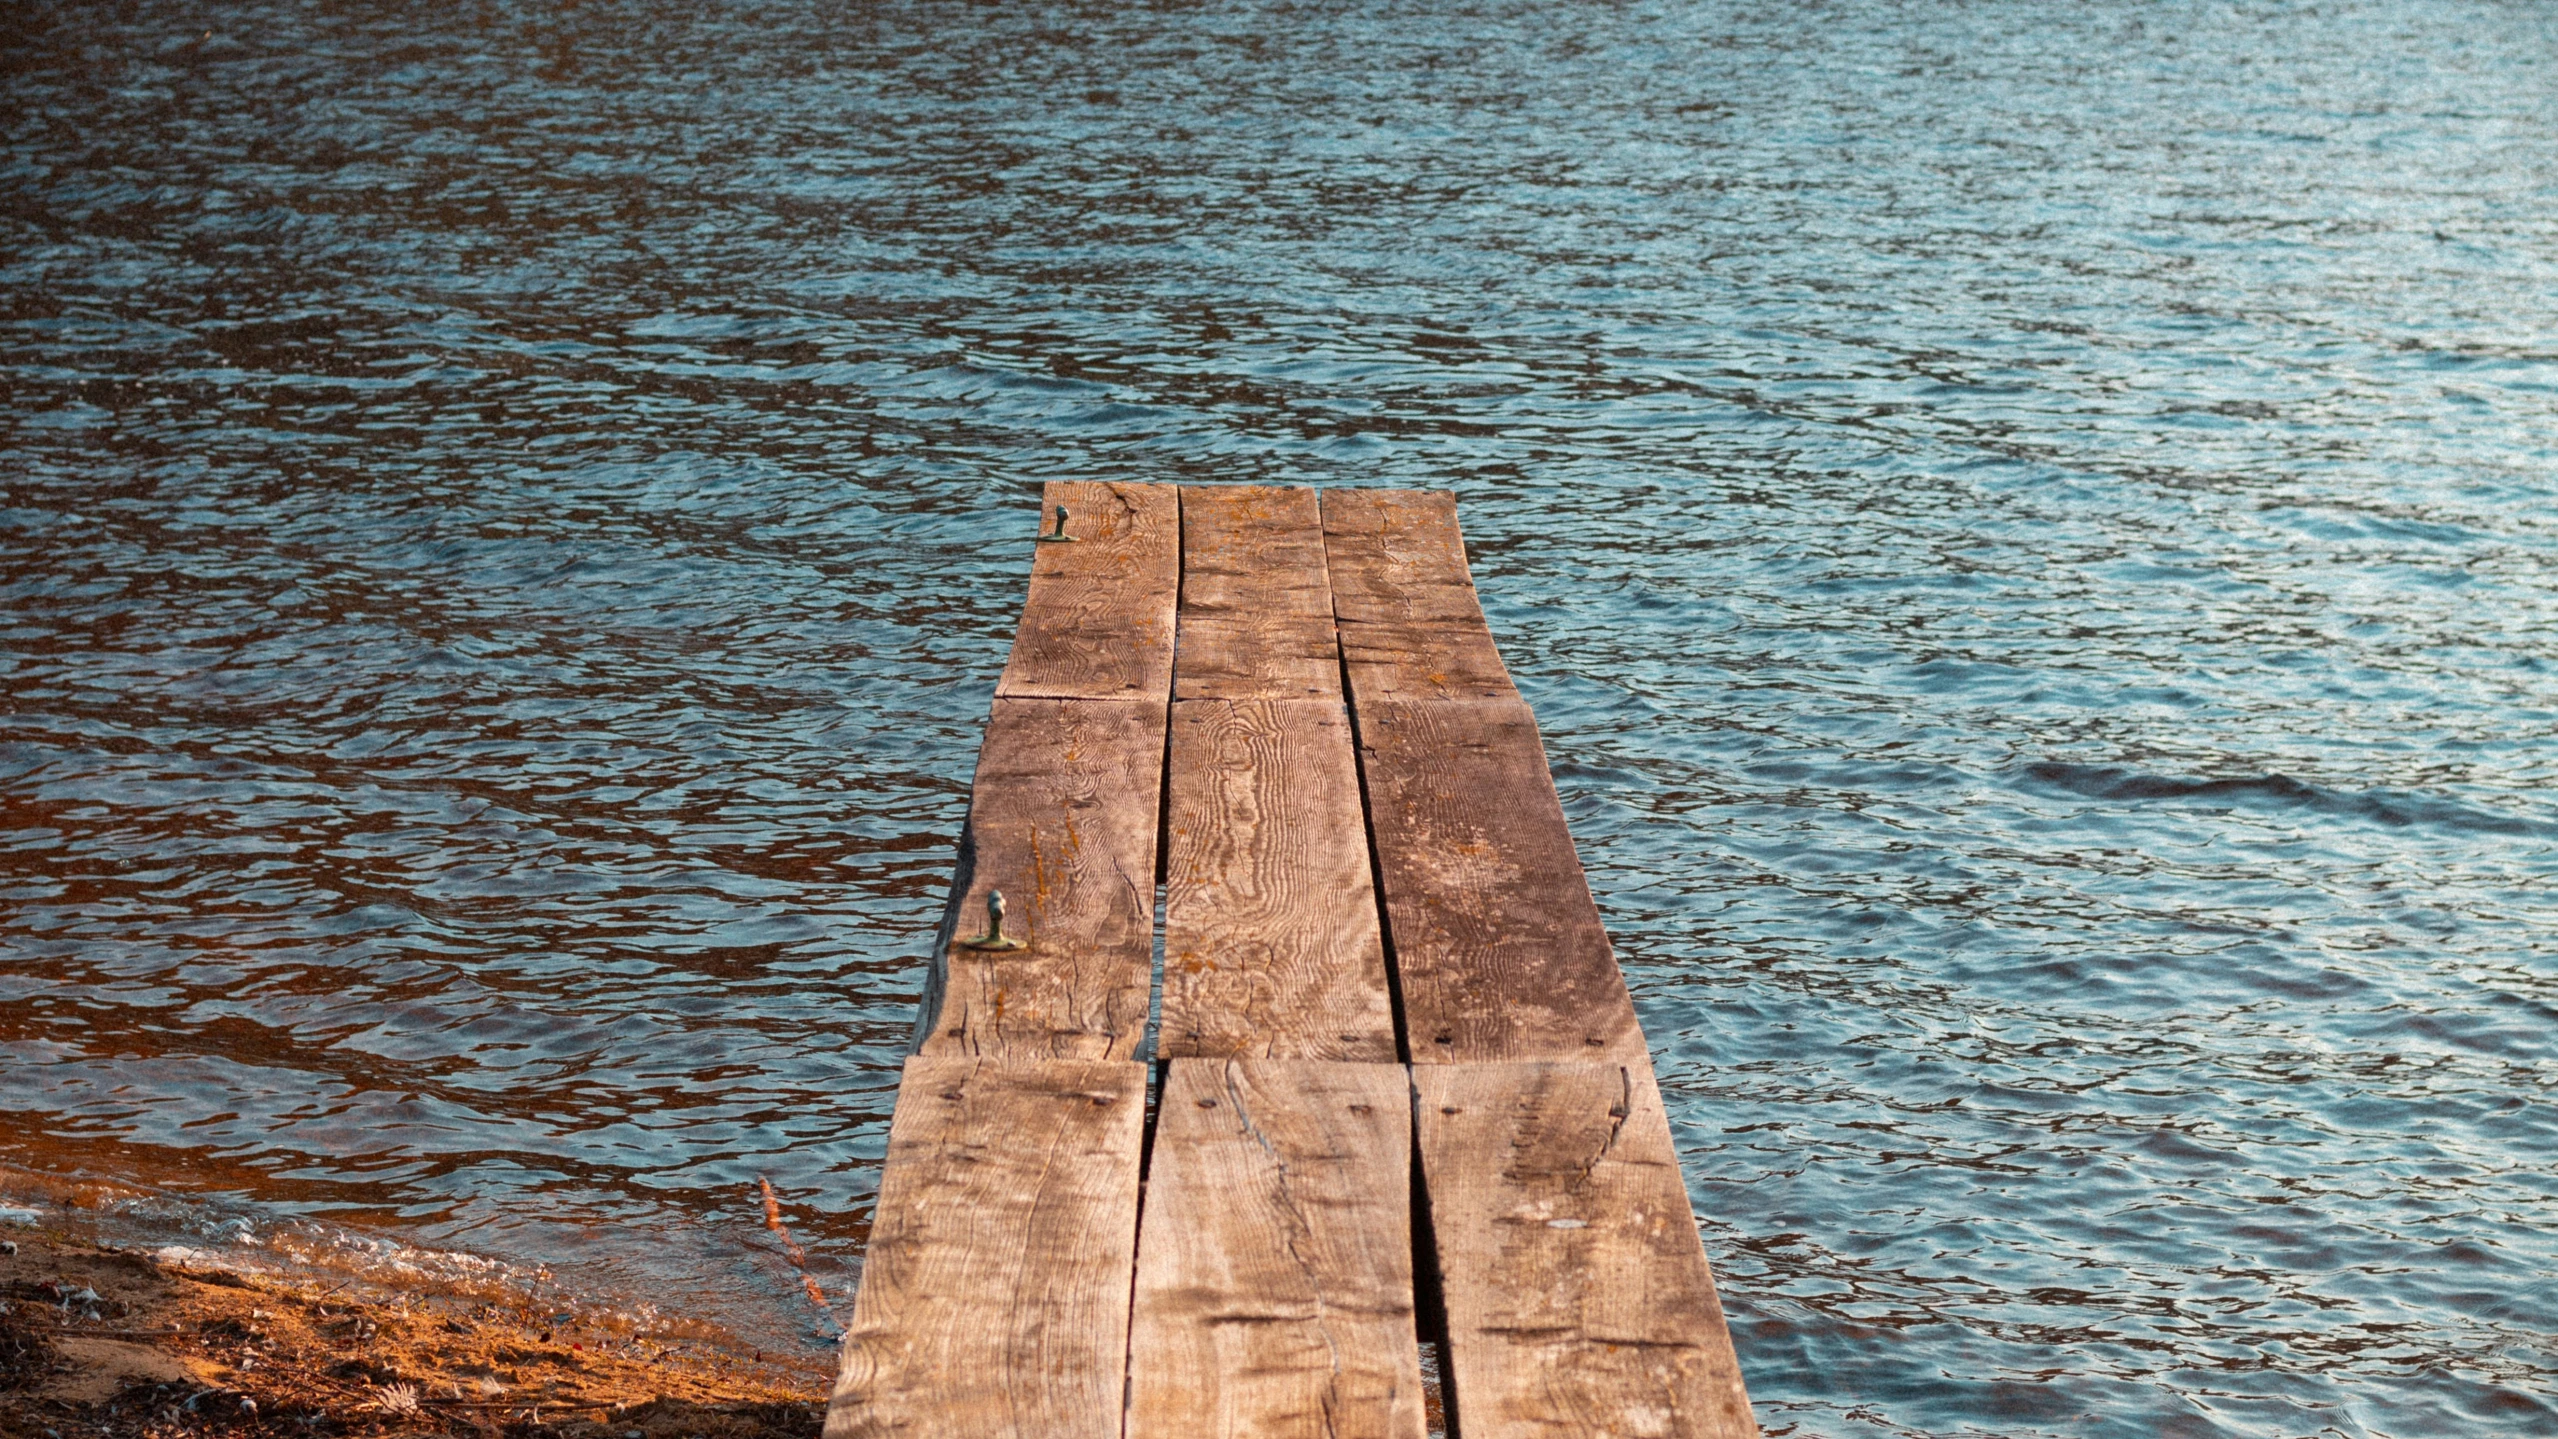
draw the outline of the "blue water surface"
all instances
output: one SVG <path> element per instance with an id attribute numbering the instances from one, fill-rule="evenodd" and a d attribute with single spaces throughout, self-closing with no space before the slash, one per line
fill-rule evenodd
<path id="1" fill-rule="evenodd" d="M 1130 5 L 23 3 L 0 35 L 0 853 L 0 1159 L 553 1266 L 815 1350 L 825 1332 L 759 1230 L 753 1180 L 770 1175 L 839 1291 L 859 1261 L 893 1088 L 987 701 L 1021 603 L 1034 487 L 1049 478 L 1453 487 L 1494 628 L 1531 702 L 1655 1051 L 1750 1389 L 1772 1436 L 2532 1436 L 2558 1421 L 2558 64 L 2558 10 L 2500 2 Z"/>

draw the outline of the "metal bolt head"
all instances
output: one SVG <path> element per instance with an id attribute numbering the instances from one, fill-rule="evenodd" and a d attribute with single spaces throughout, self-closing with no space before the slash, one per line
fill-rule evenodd
<path id="1" fill-rule="evenodd" d="M 983 935 L 956 941 L 962 947 L 981 952 L 999 952 L 1020 950 L 1028 947 L 1025 942 L 1005 935 L 1003 925 L 1006 909 L 1000 890 L 990 890 L 986 899 L 987 929 Z"/>

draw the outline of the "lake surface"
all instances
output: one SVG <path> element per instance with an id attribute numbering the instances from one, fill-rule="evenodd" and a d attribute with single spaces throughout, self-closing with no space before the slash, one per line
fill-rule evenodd
<path id="1" fill-rule="evenodd" d="M 318 1224 L 542 1268 L 818 1353 L 827 1333 L 763 1230 L 755 1180 L 769 1175 L 829 1287 L 850 1293 L 895 1082 L 984 716 L 1023 593 L 1036 484 L 1050 477 L 1453 487 L 1491 619 L 1547 744 L 1655 1052 L 1750 1387 L 1772 1436 L 2522 1436 L 2558 1427 L 2558 10 L 2524 3 L 1225 6 L 160 4 L 14 7 L 0 98 L 0 627 L 0 1165 L 143 1181 L 213 1229 Z"/>

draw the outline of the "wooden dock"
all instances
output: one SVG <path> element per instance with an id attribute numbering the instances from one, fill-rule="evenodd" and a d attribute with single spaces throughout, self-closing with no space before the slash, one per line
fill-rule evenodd
<path id="1" fill-rule="evenodd" d="M 1071 541 L 1036 544 L 1026 613 L 994 698 L 958 865 L 892 1123 L 876 1218 L 824 1439 L 1197 1439 L 1201 1436 L 1420 1439 L 1426 1426 L 1421 1339 L 1442 1345 L 1447 1432 L 1462 1439 L 1756 1435 L 1641 1033 L 1570 838 L 1531 712 L 1511 684 L 1475 597 L 1450 495 L 1434 492 L 1055 483 L 1046 489 L 1042 529 L 1064 508 Z M 980 948 L 992 891 L 1005 896 L 1008 949 Z M 1151 1026 L 1159 886 L 1162 900 L 1160 1019 Z"/>

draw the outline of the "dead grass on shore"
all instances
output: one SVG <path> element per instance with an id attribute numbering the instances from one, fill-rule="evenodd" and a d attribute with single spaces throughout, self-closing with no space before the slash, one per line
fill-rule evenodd
<path id="1" fill-rule="evenodd" d="M 820 1427 L 826 1376 L 802 1356 L 747 1356 L 701 1344 L 470 1297 L 350 1294 L 348 1285 L 169 1264 L 43 1229 L 0 1230 L 17 1251 L 0 1260 L 0 1439 L 207 1439 L 211 1436 L 467 1436 L 471 1439 L 814 1439 Z"/>

